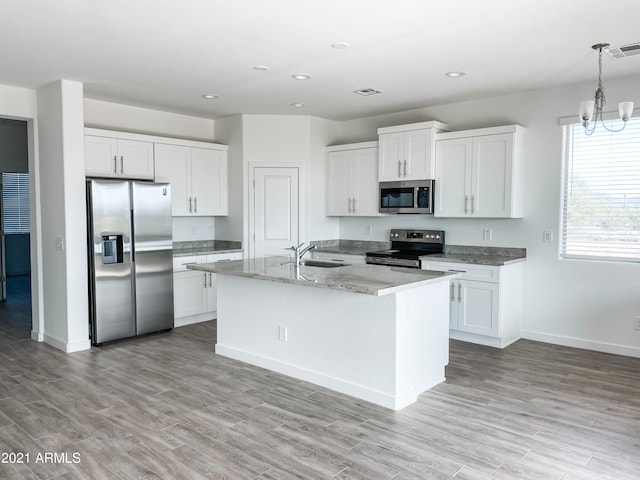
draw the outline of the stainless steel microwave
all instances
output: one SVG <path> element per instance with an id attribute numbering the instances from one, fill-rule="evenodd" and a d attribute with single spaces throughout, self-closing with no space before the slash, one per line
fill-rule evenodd
<path id="1" fill-rule="evenodd" d="M 433 214 L 434 180 L 418 180 L 416 181 L 405 181 L 383 182 L 379 183 L 380 197 L 379 212 L 384 213 L 413 214 Z"/>

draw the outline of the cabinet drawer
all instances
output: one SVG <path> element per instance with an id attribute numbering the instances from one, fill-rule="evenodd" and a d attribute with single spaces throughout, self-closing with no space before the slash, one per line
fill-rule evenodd
<path id="1" fill-rule="evenodd" d="M 490 282 L 495 283 L 499 283 L 499 277 L 500 267 L 496 266 L 481 266 L 473 264 L 464 263 L 442 262 L 434 262 L 422 261 L 422 269 L 426 270 L 443 271 L 453 271 L 461 273 L 460 279 L 465 280 L 472 280 Z"/>
<path id="2" fill-rule="evenodd" d="M 242 252 L 233 252 L 235 253 L 230 253 L 208 254 L 206 257 L 206 262 L 209 263 L 222 261 L 241 260 L 242 258 Z"/>
<path id="3" fill-rule="evenodd" d="M 206 263 L 207 259 L 207 255 L 191 255 L 187 256 L 181 256 L 173 257 L 173 271 L 176 272 L 183 271 L 187 271 L 187 264 L 202 263 Z"/>

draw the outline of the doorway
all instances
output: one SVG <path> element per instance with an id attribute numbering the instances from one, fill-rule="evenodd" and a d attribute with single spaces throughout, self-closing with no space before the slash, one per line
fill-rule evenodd
<path id="1" fill-rule="evenodd" d="M 279 255 L 289 255 L 286 249 L 300 243 L 300 193 L 301 167 L 296 165 L 290 166 L 269 166 L 253 166 L 251 172 L 249 226 L 250 257 L 257 257 Z"/>
<path id="2" fill-rule="evenodd" d="M 22 340 L 31 338 L 32 320 L 30 244 L 29 180 L 27 122 L 18 120 L 0 119 L 0 275 L 0 330 L 9 337 Z"/>

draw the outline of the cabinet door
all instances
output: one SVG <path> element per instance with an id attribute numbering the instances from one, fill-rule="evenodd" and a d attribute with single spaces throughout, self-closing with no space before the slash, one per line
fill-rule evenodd
<path id="1" fill-rule="evenodd" d="M 87 176 L 108 177 L 117 177 L 119 164 L 117 154 L 117 140 L 113 138 L 85 135 L 84 139 L 85 149 L 85 173 Z"/>
<path id="2" fill-rule="evenodd" d="M 432 153 L 434 146 L 434 138 L 432 129 L 419 129 L 405 132 L 404 147 L 404 157 L 402 167 L 402 178 L 406 180 L 413 180 L 434 179 L 434 166 L 432 157 Z"/>
<path id="3" fill-rule="evenodd" d="M 473 165 L 472 169 L 471 210 L 472 215 L 480 217 L 509 217 L 511 213 L 512 160 L 513 142 L 513 134 L 498 134 L 478 137 L 473 138 Z"/>
<path id="4" fill-rule="evenodd" d="M 403 167 L 402 162 L 404 159 L 404 132 L 388 133 L 379 135 L 379 154 L 378 175 L 379 181 L 395 181 L 403 178 Z"/>
<path id="5" fill-rule="evenodd" d="M 205 272 L 188 270 L 190 271 L 174 272 L 174 317 L 178 318 L 196 314 L 207 312 L 207 292 L 204 282 L 208 280 Z"/>
<path id="6" fill-rule="evenodd" d="M 328 152 L 327 159 L 326 216 L 345 216 L 351 214 L 352 206 L 352 202 L 350 182 L 350 155 L 349 151 Z"/>
<path id="7" fill-rule="evenodd" d="M 467 138 L 460 139 L 440 140 L 436 142 L 436 158 L 434 216 L 439 217 L 460 217 L 467 216 L 470 211 L 471 163 L 472 157 L 472 138 Z"/>
<path id="8" fill-rule="evenodd" d="M 153 143 L 141 141 L 117 139 L 118 150 L 117 155 L 118 171 L 118 175 L 128 178 L 137 179 L 147 179 L 152 180 L 154 177 L 154 166 Z"/>
<path id="9" fill-rule="evenodd" d="M 189 208 L 190 193 L 190 150 L 188 147 L 160 144 L 154 144 L 155 160 L 155 180 L 158 182 L 167 182 L 171 183 L 172 193 L 172 216 L 186 216 L 191 215 Z"/>
<path id="10" fill-rule="evenodd" d="M 498 302 L 499 285 L 494 283 L 459 280 L 458 283 L 458 330 L 476 334 L 492 336 L 498 336 L 499 307 Z"/>
<path id="11" fill-rule="evenodd" d="M 207 272 L 206 277 L 207 285 L 205 290 L 206 300 L 206 312 L 212 312 L 217 310 L 217 275 L 211 272 Z"/>
<path id="12" fill-rule="evenodd" d="M 377 163 L 378 159 L 378 151 L 375 147 L 365 149 L 356 149 L 351 152 L 352 157 L 351 162 L 350 180 L 353 200 L 352 207 L 353 214 L 357 216 L 379 216 L 379 196 L 378 173 Z"/>
<path id="13" fill-rule="evenodd" d="M 199 148 L 191 148 L 191 193 L 193 197 L 193 214 L 203 216 L 226 215 L 228 211 L 227 178 L 227 161 L 226 152 Z"/>

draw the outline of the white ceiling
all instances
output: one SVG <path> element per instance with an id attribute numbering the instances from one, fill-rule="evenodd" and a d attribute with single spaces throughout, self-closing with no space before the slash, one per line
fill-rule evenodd
<path id="1" fill-rule="evenodd" d="M 86 97 L 212 118 L 244 113 L 263 114 L 303 114 L 341 120 L 590 80 L 596 88 L 598 55 L 589 46 L 599 42 L 622 45 L 639 41 L 640 0 L 632 0 L 394 0 L 0 0 L 0 83 L 36 89 L 61 78 L 83 82 Z M 603 61 L 605 90 L 608 78 L 640 74 L 640 55 L 616 61 L 606 56 Z M 352 91 L 370 87 L 385 92 L 371 97 L 358 96 Z M 454 69 L 468 74 L 455 80 L 443 76 Z M 312 80 L 296 81 L 290 76 L 297 73 L 311 74 Z M 334 42 L 348 42 L 352 47 L 341 50 L 331 48 Z M 206 101 L 201 94 L 216 93 L 221 98 Z M 270 66 L 268 71 L 254 71 L 256 65 Z M 613 92 L 608 92 L 610 102 L 618 102 Z M 306 107 L 294 108 L 292 103 L 304 103 Z"/>

